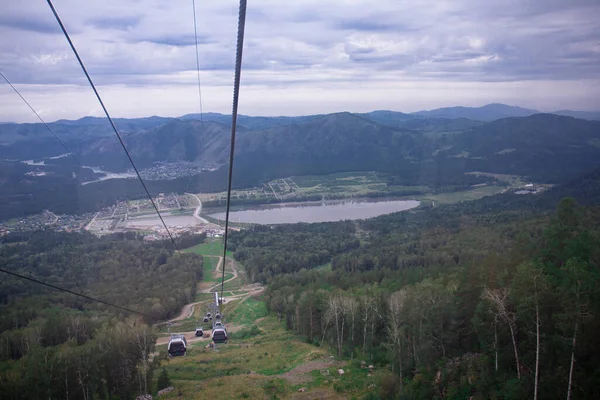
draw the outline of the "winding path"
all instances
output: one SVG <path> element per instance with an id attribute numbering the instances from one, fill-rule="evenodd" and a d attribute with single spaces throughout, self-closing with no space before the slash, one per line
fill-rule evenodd
<path id="1" fill-rule="evenodd" d="M 203 300 L 190 303 L 183 306 L 179 315 L 165 322 L 177 325 L 181 321 L 193 317 L 196 306 L 200 304 L 210 302 L 210 300 Z M 227 301 L 239 300 L 243 301 L 249 297 L 258 294 L 264 290 L 264 287 L 258 284 L 240 286 L 236 291 L 246 292 L 244 293 L 232 296 L 227 296 Z M 205 341 L 210 342 L 210 337 L 195 337 L 195 331 L 191 332 L 181 332 L 186 338 L 187 342 L 196 342 Z M 228 265 L 231 266 L 232 277 L 224 281 L 225 284 L 238 278 L 239 274 L 234 260 L 228 258 Z M 211 293 L 221 287 L 221 282 L 218 282 L 205 289 L 201 289 L 199 293 Z M 220 256 L 205 256 L 208 257 L 218 257 L 219 260 L 215 268 L 214 272 L 218 273 L 222 273 L 223 263 L 223 258 Z M 156 345 L 163 345 L 167 344 L 169 340 L 169 336 L 164 336 L 157 339 Z M 232 324 L 227 324 L 227 330 L 232 333 L 243 327 Z M 210 333 L 210 330 L 205 330 L 205 333 Z"/>
<path id="2" fill-rule="evenodd" d="M 229 259 L 229 264 L 231 268 L 233 275 L 232 277 L 224 281 L 223 284 L 225 284 L 237 278 L 238 278 L 238 273 L 237 269 L 233 260 Z M 205 289 L 202 290 L 201 293 L 209 293 L 213 292 L 221 286 L 221 282 L 218 282 L 218 283 L 209 288 Z M 223 262 L 223 258 L 219 255 L 219 260 L 215 269 L 215 272 L 219 273 L 220 271 L 222 274 L 222 270 L 221 270 Z M 206 256 L 209 257 L 211 256 Z"/>
<path id="3" fill-rule="evenodd" d="M 200 199 L 196 194 L 190 193 L 184 193 L 186 194 L 195 197 L 198 202 L 198 206 L 195 210 L 193 216 L 197 219 L 202 223 L 204 224 L 208 224 L 210 222 L 209 221 L 199 216 L 202 210 L 202 203 Z"/>

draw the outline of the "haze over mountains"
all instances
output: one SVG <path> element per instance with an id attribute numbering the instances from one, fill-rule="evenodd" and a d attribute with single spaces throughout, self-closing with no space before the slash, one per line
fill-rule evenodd
<path id="1" fill-rule="evenodd" d="M 539 180 L 555 182 L 582 174 L 597 166 L 600 159 L 600 122 L 553 114 L 541 114 L 534 110 L 497 104 L 490 104 L 481 108 L 453 107 L 408 114 L 390 111 L 376 111 L 362 114 L 342 113 L 296 117 L 240 117 L 236 150 L 236 173 L 244 175 L 244 180 L 256 182 L 281 176 L 371 170 L 402 174 L 407 183 L 427 182 L 436 185 L 473 170 L 523 175 Z M 230 116 L 207 112 L 202 116 L 191 114 L 176 118 L 153 117 L 115 120 L 138 167 L 148 167 L 157 162 L 192 161 L 204 166 L 223 166 L 227 161 L 230 127 Z M 75 121 L 60 120 L 50 124 L 56 133 L 85 165 L 98 166 L 111 171 L 121 172 L 131 168 L 105 118 L 86 117 Z M 0 124 L 0 159 L 11 160 L 41 159 L 66 153 L 42 124 Z M 69 163 L 68 157 L 54 162 Z"/>
<path id="2" fill-rule="evenodd" d="M 600 122 L 553 114 L 521 115 L 535 111 L 499 105 L 490 105 L 479 109 L 460 108 L 442 109 L 425 115 L 385 111 L 376 111 L 362 114 L 342 113 L 297 117 L 243 117 L 239 119 L 233 184 L 236 188 L 261 186 L 264 182 L 277 178 L 305 175 L 323 175 L 341 172 L 375 171 L 391 185 L 423 187 L 438 191 L 464 190 L 474 184 L 491 180 L 466 173 L 475 171 L 518 175 L 533 182 L 559 184 L 585 176 L 600 167 Z M 132 184 L 130 180 L 115 177 L 97 183 L 81 185 L 99 177 L 90 168 L 81 169 L 72 157 L 56 157 L 65 154 L 65 150 L 42 124 L 0 124 L 0 194 L 0 207 L 8 217 L 39 212 L 49 207 L 48 199 L 56 199 L 50 207 L 57 212 L 89 212 L 124 199 L 142 197 L 141 185 Z M 230 137 L 229 115 L 206 113 L 201 122 L 196 114 L 173 118 L 156 117 L 115 120 L 138 169 L 153 168 L 159 163 L 171 163 L 170 171 L 182 171 L 148 182 L 152 192 L 215 192 L 225 189 Z M 86 117 L 76 121 L 59 121 L 49 124 L 82 164 L 111 172 L 127 172 L 131 166 L 107 121 L 102 118 Z M 460 115 L 476 116 L 482 119 L 491 118 L 495 113 L 503 118 L 487 121 L 465 118 Z M 32 160 L 45 161 L 46 166 L 26 165 L 21 161 Z M 182 161 L 194 163 L 194 172 L 183 171 L 187 168 Z M 504 117 L 514 112 L 521 116 Z"/>

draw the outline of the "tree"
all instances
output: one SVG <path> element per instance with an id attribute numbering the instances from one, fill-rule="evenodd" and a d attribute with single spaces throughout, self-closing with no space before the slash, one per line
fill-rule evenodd
<path id="1" fill-rule="evenodd" d="M 157 390 L 159 391 L 168 387 L 171 386 L 171 382 L 169 377 L 165 368 L 163 366 L 163 368 L 157 379 Z"/>
<path id="2" fill-rule="evenodd" d="M 342 358 L 342 351 L 344 339 L 345 315 L 344 298 L 339 294 L 335 294 L 329 297 L 328 303 L 328 307 L 326 315 L 326 319 L 328 323 L 333 323 L 335 326 L 335 335 L 337 347 L 338 357 Z"/>
<path id="3" fill-rule="evenodd" d="M 540 365 L 540 350 L 541 346 L 540 341 L 541 335 L 540 330 L 542 325 L 540 309 L 545 303 L 545 298 L 548 293 L 549 287 L 549 282 L 547 277 L 544 272 L 543 268 L 540 264 L 532 262 L 526 262 L 519 265 L 512 282 L 512 286 L 518 313 L 528 317 L 531 311 L 535 314 L 531 317 L 534 321 L 535 329 L 536 350 L 535 363 L 534 394 L 534 400 L 538 400 L 539 387 Z"/>
<path id="4" fill-rule="evenodd" d="M 389 315 L 387 327 L 389 341 L 388 345 L 392 353 L 393 358 L 398 364 L 400 380 L 400 387 L 402 387 L 403 373 L 402 351 L 403 339 L 404 335 L 403 326 L 405 323 L 405 311 L 407 296 L 407 291 L 404 289 L 393 293 L 388 299 Z M 392 371 L 394 371 L 395 363 L 392 363 Z"/>
<path id="5" fill-rule="evenodd" d="M 482 294 L 482 298 L 489 302 L 491 308 L 491 312 L 497 317 L 505 322 L 509 328 L 511 336 L 511 339 L 513 346 L 517 376 L 520 381 L 521 378 L 521 367 L 520 365 L 518 348 L 516 340 L 517 331 L 516 318 L 515 313 L 510 310 L 508 298 L 511 290 L 507 288 L 497 289 L 491 289 L 486 287 Z"/>
<path id="6" fill-rule="evenodd" d="M 144 393 L 148 393 L 148 385 L 147 385 L 149 370 L 149 363 L 150 355 L 154 352 L 156 339 L 156 334 L 148 325 L 142 325 L 133 332 L 141 360 L 141 380 L 144 385 Z"/>
<path id="7" fill-rule="evenodd" d="M 367 290 L 365 294 L 360 297 L 360 301 L 362 317 L 363 331 L 363 355 L 366 353 L 368 328 L 370 319 L 372 319 L 371 311 L 373 307 L 374 302 L 376 301 L 373 294 L 372 295 L 371 290 Z"/>
<path id="8" fill-rule="evenodd" d="M 590 301 L 594 292 L 598 292 L 597 281 L 594 275 L 588 271 L 588 265 L 583 261 L 576 259 L 569 259 L 561 269 L 563 277 L 560 292 L 564 310 L 563 318 L 566 325 L 565 331 L 568 330 L 568 326 L 571 325 L 572 329 L 571 352 L 567 393 L 567 400 L 570 400 L 572 396 L 573 376 L 575 367 L 576 351 L 578 332 L 584 322 L 592 316 L 591 312 Z"/>
<path id="9" fill-rule="evenodd" d="M 355 298 L 351 296 L 345 296 L 342 300 L 342 304 L 344 315 L 348 316 L 350 320 L 350 337 L 352 348 L 354 350 L 354 339 L 355 323 L 355 319 L 358 309 L 358 303 Z M 352 358 L 354 353 L 352 352 Z"/>

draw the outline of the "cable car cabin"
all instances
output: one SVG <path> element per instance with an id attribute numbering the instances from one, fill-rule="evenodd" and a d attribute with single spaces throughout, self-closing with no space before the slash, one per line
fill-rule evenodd
<path id="1" fill-rule="evenodd" d="M 168 352 L 171 357 L 178 356 L 182 356 L 186 354 L 187 348 L 187 341 L 183 335 L 172 335 L 169 341 L 168 346 Z"/>
<path id="2" fill-rule="evenodd" d="M 210 318 L 212 314 L 209 312 L 207 312 L 206 317 Z"/>
<path id="3" fill-rule="evenodd" d="M 209 321 L 208 317 L 204 317 L 203 320 L 204 323 L 208 323 Z"/>
<path id="4" fill-rule="evenodd" d="M 228 338 L 227 333 L 225 328 L 221 323 L 217 322 L 214 327 L 212 333 L 212 339 L 214 343 L 224 344 L 227 343 Z"/>
<path id="5" fill-rule="evenodd" d="M 204 335 L 203 328 L 201 327 L 197 327 L 195 331 L 195 336 L 198 337 L 202 337 Z"/>
<path id="6" fill-rule="evenodd" d="M 217 320 L 220 320 L 221 318 L 221 316 L 218 312 L 215 316 L 216 321 Z"/>

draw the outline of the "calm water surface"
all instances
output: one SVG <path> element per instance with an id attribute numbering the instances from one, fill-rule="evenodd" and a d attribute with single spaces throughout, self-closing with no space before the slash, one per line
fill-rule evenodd
<path id="1" fill-rule="evenodd" d="M 301 205 L 287 205 L 264 208 L 230 212 L 230 221 L 235 222 L 265 224 L 277 224 L 307 222 L 307 223 L 365 219 L 395 212 L 402 211 L 417 207 L 420 203 L 414 200 L 395 200 L 393 201 L 373 201 L 339 202 L 323 204 L 313 203 Z M 210 214 L 210 217 L 222 220 L 225 218 L 225 212 Z"/>

